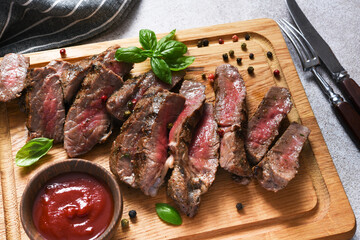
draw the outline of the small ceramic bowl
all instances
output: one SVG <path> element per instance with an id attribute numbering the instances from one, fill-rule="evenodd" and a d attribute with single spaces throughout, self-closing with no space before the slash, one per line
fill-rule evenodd
<path id="1" fill-rule="evenodd" d="M 123 201 L 119 186 L 113 175 L 104 168 L 96 164 L 86 160 L 78 159 L 70 159 L 68 160 L 62 161 L 49 166 L 43 169 L 34 176 L 27 185 L 23 193 L 20 208 L 20 213 L 21 221 L 25 231 L 29 238 L 33 240 L 37 239 L 41 239 L 41 235 L 37 230 L 34 224 L 32 215 L 33 205 L 37 194 L 47 181 L 60 174 L 71 172 L 77 172 L 86 173 L 102 181 L 108 185 L 112 194 L 114 203 L 114 211 L 112 219 L 108 227 L 97 239 L 108 239 L 115 234 L 121 218 L 123 209 Z"/>

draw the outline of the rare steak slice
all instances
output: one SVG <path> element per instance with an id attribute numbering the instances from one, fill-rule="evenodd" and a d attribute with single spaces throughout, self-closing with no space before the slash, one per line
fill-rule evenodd
<path id="1" fill-rule="evenodd" d="M 172 84 L 167 84 L 159 80 L 152 71 L 150 71 L 141 75 L 136 78 L 127 80 L 122 88 L 117 91 L 108 99 L 107 104 L 107 109 L 113 116 L 121 121 L 125 121 L 128 116 L 127 111 L 132 111 L 136 104 L 143 96 L 146 91 L 152 86 L 159 86 L 165 89 L 170 90 L 178 83 L 182 80 L 185 74 L 185 71 L 175 72 L 172 73 Z"/>
<path id="2" fill-rule="evenodd" d="M 263 157 L 266 153 L 269 147 L 275 138 L 279 134 L 278 130 L 281 122 L 287 115 L 290 111 L 292 107 L 291 96 L 289 90 L 285 88 L 279 87 L 274 86 L 269 89 L 254 115 L 250 120 L 248 125 L 246 138 L 245 143 L 248 158 L 251 164 L 255 165 L 260 162 Z"/>
<path id="3" fill-rule="evenodd" d="M 185 106 L 183 110 L 173 125 L 170 131 L 169 136 L 169 140 L 170 156 L 168 160 L 171 167 L 175 161 L 175 165 L 178 164 L 181 159 L 188 155 L 188 147 L 191 141 L 193 132 L 195 131 L 196 126 L 201 118 L 203 110 L 205 99 L 205 86 L 199 82 L 185 80 L 183 83 L 180 90 L 180 94 L 186 98 Z"/>
<path id="4" fill-rule="evenodd" d="M 214 112 L 212 104 L 205 103 L 203 115 L 192 138 L 191 142 L 189 146 L 188 155 L 184 157 L 174 169 L 168 184 L 168 194 L 174 199 L 181 209 L 187 216 L 192 217 L 196 214 L 200 203 L 200 196 L 208 191 L 209 188 L 215 179 L 215 175 L 217 170 L 218 164 L 219 137 L 217 133 L 217 124 L 214 117 Z"/>
<path id="5" fill-rule="evenodd" d="M 111 132 L 110 126 L 111 120 L 110 116 L 107 114 L 105 104 L 106 100 L 113 92 L 121 87 L 123 83 L 122 78 L 112 72 L 111 70 L 107 69 L 102 65 L 93 65 L 91 70 L 85 78 L 82 84 L 82 86 L 68 112 L 66 119 L 64 130 L 64 147 L 69 157 L 74 157 L 84 154 L 93 148 L 98 143 L 104 142 Z"/>
<path id="6" fill-rule="evenodd" d="M 3 59 L 0 64 L 0 102 L 7 102 L 20 96 L 21 93 L 25 87 L 25 81 L 27 74 L 27 70 L 29 66 L 29 58 L 25 57 L 20 54 L 12 53 L 5 55 Z"/>
<path id="7" fill-rule="evenodd" d="M 116 74 L 122 77 L 123 77 L 130 72 L 133 67 L 133 63 L 120 62 L 115 59 L 115 56 L 116 50 L 121 47 L 119 45 L 115 45 L 110 47 L 106 50 L 98 55 L 93 56 L 92 59 L 93 59 L 100 62 L 107 68 L 111 70 Z"/>
<path id="8" fill-rule="evenodd" d="M 246 154 L 244 146 L 244 131 L 247 121 L 246 96 L 246 89 L 245 84 L 237 68 L 229 64 L 223 64 L 216 68 L 216 76 L 214 84 L 215 96 L 215 117 L 219 126 L 219 132 L 222 137 L 220 147 L 220 166 L 231 173 L 235 174 L 243 179 L 242 182 L 244 184 L 248 183 L 249 178 L 252 174 L 250 166 L 246 158 Z"/>
<path id="9" fill-rule="evenodd" d="M 60 77 L 60 79 L 63 89 L 65 103 L 70 104 L 73 99 L 78 91 L 80 87 L 83 80 L 91 68 L 91 64 L 72 64 L 68 62 L 61 60 L 53 60 L 47 65 L 56 69 L 57 73 Z"/>
<path id="10" fill-rule="evenodd" d="M 121 129 L 121 132 L 114 142 L 111 150 L 110 161 L 110 170 L 124 182 L 135 188 L 140 188 L 146 195 L 155 196 L 162 183 L 168 169 L 166 162 L 167 155 L 168 135 L 167 127 L 169 123 L 173 123 L 183 109 L 185 99 L 178 94 L 170 92 L 159 87 L 150 87 L 141 100 L 137 103 L 133 113 L 123 125 Z"/>
<path id="11" fill-rule="evenodd" d="M 299 168 L 299 156 L 305 142 L 310 134 L 310 130 L 306 127 L 297 123 L 293 122 L 275 144 L 267 153 L 264 158 L 255 168 L 255 174 L 259 182 L 265 189 L 276 192 L 286 187 L 289 181 L 294 178 L 298 168 Z"/>
<path id="12" fill-rule="evenodd" d="M 43 68 L 37 68 L 33 69 L 29 72 L 27 81 L 28 89 L 26 96 L 26 102 L 27 118 L 26 125 L 29 131 L 29 139 L 40 137 L 44 137 L 54 139 L 54 143 L 63 142 L 64 133 L 65 111 L 63 99 L 63 94 L 60 81 L 55 69 L 50 67 L 45 67 Z"/>

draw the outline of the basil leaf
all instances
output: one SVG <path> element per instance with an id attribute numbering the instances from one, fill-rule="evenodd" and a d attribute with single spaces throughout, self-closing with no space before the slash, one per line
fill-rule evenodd
<path id="1" fill-rule="evenodd" d="M 196 57 L 188 56 L 182 56 L 182 57 L 170 59 L 165 59 L 165 61 L 168 65 L 171 71 L 178 71 L 182 70 L 186 68 L 194 62 L 195 58 Z"/>
<path id="2" fill-rule="evenodd" d="M 166 222 L 167 222 L 174 225 L 181 225 L 182 223 L 182 219 L 180 215 L 177 210 L 168 204 L 164 203 L 157 203 L 155 204 L 156 208 L 156 211 L 159 217 Z"/>
<path id="3" fill-rule="evenodd" d="M 146 29 L 141 29 L 139 32 L 139 41 L 142 46 L 145 50 L 155 50 L 157 45 L 157 39 L 155 34 L 153 31 Z"/>
<path id="4" fill-rule="evenodd" d="M 16 165 L 22 167 L 29 166 L 36 162 L 42 157 L 52 148 L 53 144 L 53 139 L 43 138 L 34 138 L 28 142 L 18 151 L 16 155 L 15 160 Z"/>
<path id="5" fill-rule="evenodd" d="M 169 67 L 166 62 L 162 59 L 161 58 L 153 57 L 150 61 L 151 66 L 154 73 L 159 79 L 166 83 L 171 84 L 172 82 L 172 78 L 171 71 Z"/>
<path id="6" fill-rule="evenodd" d="M 158 48 L 165 42 L 170 41 L 168 40 L 172 40 L 176 37 L 175 36 L 176 29 L 173 30 L 168 34 L 159 40 L 157 44 L 157 48 Z"/>
<path id="7" fill-rule="evenodd" d="M 115 52 L 115 57 L 117 61 L 127 62 L 132 63 L 139 63 L 144 61 L 148 58 L 147 57 L 142 55 L 141 53 L 143 50 L 139 48 L 135 47 L 130 47 L 126 48 L 121 48 L 117 49 L 116 54 Z"/>
<path id="8" fill-rule="evenodd" d="M 184 44 L 180 42 L 173 40 L 169 40 L 160 46 L 155 52 L 161 54 L 163 57 L 168 58 L 175 58 L 180 57 L 187 52 L 187 46 Z"/>
<path id="9" fill-rule="evenodd" d="M 141 53 L 142 56 L 149 57 L 153 57 L 154 53 L 152 50 L 143 50 Z"/>

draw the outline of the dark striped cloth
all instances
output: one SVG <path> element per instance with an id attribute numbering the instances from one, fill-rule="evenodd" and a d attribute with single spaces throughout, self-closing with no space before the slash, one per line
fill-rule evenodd
<path id="1" fill-rule="evenodd" d="M 10 52 L 25 53 L 60 47 L 78 42 L 91 37 L 107 29 L 113 22 L 121 20 L 138 0 L 39 0 L 0 0 L 0 57 Z"/>

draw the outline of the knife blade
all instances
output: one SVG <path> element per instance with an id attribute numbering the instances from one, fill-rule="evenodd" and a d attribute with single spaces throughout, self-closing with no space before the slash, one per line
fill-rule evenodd
<path id="1" fill-rule="evenodd" d="M 325 41 L 319 34 L 312 25 L 307 18 L 298 5 L 295 0 L 286 0 L 288 8 L 293 19 L 295 23 L 300 30 L 317 53 L 324 64 L 330 72 L 333 78 L 345 97 L 355 106 L 356 110 L 360 113 L 360 88 L 357 83 L 353 80 L 339 62 L 329 46 Z"/>

